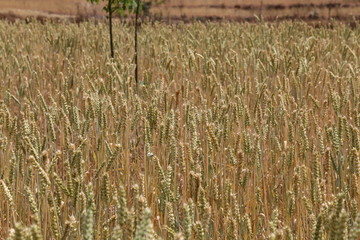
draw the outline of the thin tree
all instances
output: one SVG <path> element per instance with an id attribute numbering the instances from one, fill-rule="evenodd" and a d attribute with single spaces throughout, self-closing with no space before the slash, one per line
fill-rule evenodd
<path id="1" fill-rule="evenodd" d="M 112 0 L 109 0 L 108 3 L 109 22 L 109 30 L 110 40 L 110 44 L 111 58 L 114 58 L 114 48 L 113 37 L 112 20 L 112 16 L 113 12 L 112 7 Z"/>
<path id="2" fill-rule="evenodd" d="M 135 6 L 135 23 L 134 42 L 135 46 L 134 47 L 134 54 L 135 70 L 134 75 L 136 84 L 138 84 L 139 80 L 139 69 L 138 58 L 139 52 L 138 45 L 139 23 L 140 14 L 145 10 L 148 12 L 153 3 L 157 5 L 161 4 L 165 2 L 164 0 L 160 0 L 146 1 L 144 2 L 144 6 L 142 0 L 136 0 L 136 2 L 133 1 L 133 3 L 129 8 L 129 9 L 131 13 L 131 8 Z"/>
<path id="3" fill-rule="evenodd" d="M 134 44 L 134 57 L 135 69 L 134 76 L 136 84 L 138 86 L 139 78 L 139 46 L 138 42 L 139 26 L 139 19 L 142 12 L 143 5 L 142 4 L 142 0 L 87 0 L 89 2 L 98 4 L 102 1 L 103 2 L 107 2 L 106 6 L 102 9 L 108 14 L 109 24 L 110 48 L 110 55 L 113 60 L 114 56 L 114 52 L 113 31 L 113 24 L 112 20 L 113 18 L 113 14 L 118 14 L 122 15 L 126 12 L 135 13 L 135 21 Z M 146 1 L 145 5 L 147 8 L 147 12 L 152 3 L 159 4 L 164 3 L 164 0 L 155 0 L 153 1 Z"/>
<path id="4" fill-rule="evenodd" d="M 136 4 L 135 19 L 135 33 L 134 37 L 135 51 L 135 60 L 135 80 L 137 86 L 138 84 L 138 70 L 139 72 L 138 63 L 138 36 L 139 26 L 138 22 L 140 11 L 141 0 L 137 0 Z"/>
<path id="5" fill-rule="evenodd" d="M 114 51 L 113 30 L 113 15 L 116 14 L 122 14 L 127 10 L 131 12 L 133 8 L 134 9 L 137 9 L 136 5 L 137 5 L 135 1 L 134 0 L 87 0 L 88 2 L 100 4 L 98 3 L 102 2 L 106 2 L 106 6 L 102 9 L 107 13 L 108 16 L 109 24 L 110 47 L 110 54 L 111 58 L 114 58 Z"/>

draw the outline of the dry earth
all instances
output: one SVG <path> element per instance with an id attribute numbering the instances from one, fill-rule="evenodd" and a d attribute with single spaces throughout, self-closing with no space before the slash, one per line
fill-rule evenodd
<path id="1" fill-rule="evenodd" d="M 198 18 L 209 19 L 219 19 L 224 18 L 246 20 L 253 19 L 255 15 L 261 15 L 265 18 L 269 19 L 282 18 L 315 18 L 326 19 L 330 17 L 347 18 L 360 17 L 360 0 L 342 0 L 338 1 L 332 0 L 316 0 L 312 1 L 302 0 L 266 0 L 262 1 L 246 0 L 166 0 L 166 4 L 153 8 L 152 13 L 159 17 L 171 19 L 171 18 L 180 19 Z M 0 15 L 5 16 L 19 17 L 30 16 L 37 16 L 61 18 L 72 16 L 101 16 L 101 8 L 90 4 L 83 0 L 0 0 Z"/>

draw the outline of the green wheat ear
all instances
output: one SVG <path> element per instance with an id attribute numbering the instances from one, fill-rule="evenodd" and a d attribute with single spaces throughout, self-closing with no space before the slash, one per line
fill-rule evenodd
<path id="1" fill-rule="evenodd" d="M 149 239 L 151 240 L 155 239 L 155 233 L 153 228 L 153 224 L 151 220 L 151 211 L 149 208 L 145 208 L 143 214 L 141 222 L 139 224 L 136 229 L 135 234 L 135 240 Z"/>

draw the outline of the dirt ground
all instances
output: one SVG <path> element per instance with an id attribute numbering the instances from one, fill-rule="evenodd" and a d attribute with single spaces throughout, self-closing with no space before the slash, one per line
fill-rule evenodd
<path id="1" fill-rule="evenodd" d="M 289 18 L 294 18 L 327 19 L 331 17 L 336 18 L 347 18 L 360 17 L 360 0 L 315 0 L 311 1 L 307 0 L 166 0 L 165 4 L 152 8 L 152 15 L 164 19 L 221 19 L 225 18 L 229 19 L 246 20 L 252 19 L 256 16 L 261 16 L 266 19 Z M 103 17 L 101 7 L 92 5 L 83 0 L 0 0 L 0 16 L 20 17 L 33 16 L 60 18 L 65 18 L 77 16 L 86 17 Z"/>

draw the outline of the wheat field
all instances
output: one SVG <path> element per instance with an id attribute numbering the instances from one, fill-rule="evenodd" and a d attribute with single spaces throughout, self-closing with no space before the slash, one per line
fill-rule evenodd
<path id="1" fill-rule="evenodd" d="M 360 236 L 360 42 L 360 28 L 334 22 L 330 25 L 317 28 L 298 22 L 244 24 L 234 23 L 200 23 L 169 25 L 143 23 L 140 34 L 140 83 L 136 86 L 133 76 L 133 27 L 117 22 L 115 26 L 115 61 L 109 60 L 108 29 L 103 23 L 85 22 L 79 24 L 23 22 L 12 23 L 0 22 L 0 239 L 137 239 L 310 239 L 357 240 Z"/>

